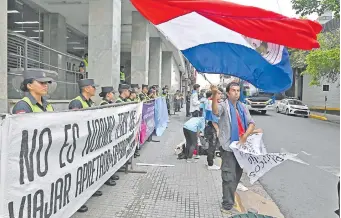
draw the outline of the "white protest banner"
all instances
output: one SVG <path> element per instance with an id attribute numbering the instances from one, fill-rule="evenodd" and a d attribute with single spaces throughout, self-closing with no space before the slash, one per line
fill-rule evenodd
<path id="1" fill-rule="evenodd" d="M 236 158 L 240 166 L 246 171 L 252 185 L 256 181 L 267 172 L 276 166 L 288 159 L 292 159 L 291 158 L 296 155 L 285 153 L 267 153 L 265 146 L 262 139 L 263 133 L 255 134 L 248 137 L 246 143 L 242 145 L 239 145 L 235 142 L 231 143 L 230 147 L 233 151 Z"/>
<path id="2" fill-rule="evenodd" d="M 142 110 L 142 103 L 111 107 L 99 108 L 89 110 L 47 113 L 38 113 L 15 115 L 6 117 L 2 127 L 1 152 L 1 186 L 0 218 L 16 218 L 69 217 L 75 212 L 132 156 L 139 141 L 139 133 Z"/>

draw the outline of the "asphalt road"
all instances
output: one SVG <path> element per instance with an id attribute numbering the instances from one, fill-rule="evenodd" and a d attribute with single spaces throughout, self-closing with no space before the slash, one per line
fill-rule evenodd
<path id="1" fill-rule="evenodd" d="M 275 168 L 274 168 L 260 179 L 261 184 L 276 203 L 286 218 L 330 218 L 337 217 L 334 211 L 337 207 L 338 203 L 337 192 L 336 186 L 339 179 L 340 165 L 340 126 L 336 124 L 308 118 L 294 117 L 284 115 L 272 112 L 264 116 L 253 114 L 256 125 L 264 130 L 264 140 L 269 152 L 279 152 L 282 148 L 291 153 L 299 153 L 298 158 L 310 165 L 291 161 L 287 161 Z"/>

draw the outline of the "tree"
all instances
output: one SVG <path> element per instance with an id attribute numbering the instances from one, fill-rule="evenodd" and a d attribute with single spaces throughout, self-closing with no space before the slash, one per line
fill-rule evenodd
<path id="1" fill-rule="evenodd" d="M 320 80 L 326 80 L 327 82 L 334 83 L 339 79 L 340 73 L 340 30 L 338 29 L 331 32 L 327 32 L 319 34 L 318 39 L 321 48 L 310 51 L 306 56 L 305 59 L 306 68 L 303 74 L 310 75 L 312 80 L 310 81 L 310 85 L 320 85 Z"/>
<path id="2" fill-rule="evenodd" d="M 293 7 L 293 8 L 296 12 L 302 16 L 310 15 L 311 14 L 316 13 L 320 16 L 321 15 L 326 11 L 331 11 L 333 12 L 335 17 L 339 17 L 340 5 L 340 0 L 291 0 Z"/>

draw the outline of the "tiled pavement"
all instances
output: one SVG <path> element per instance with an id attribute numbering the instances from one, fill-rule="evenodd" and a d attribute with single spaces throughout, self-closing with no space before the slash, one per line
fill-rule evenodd
<path id="1" fill-rule="evenodd" d="M 135 170 L 146 170 L 147 174 L 131 173 L 127 174 L 119 173 L 120 179 L 114 187 L 104 186 L 99 190 L 103 191 L 103 195 L 97 198 L 93 197 L 85 204 L 89 207 L 88 213 L 76 213 L 71 217 L 76 218 L 92 217 L 90 218 L 117 218 L 121 217 L 128 218 L 169 218 L 173 217 L 182 218 L 211 218 L 226 217 L 221 214 L 220 209 L 221 197 L 222 193 L 221 188 L 221 180 L 220 171 L 207 171 L 205 164 L 206 156 L 202 156 L 198 163 L 187 163 L 183 160 L 178 160 L 174 152 L 175 145 L 183 141 L 182 126 L 185 120 L 184 114 L 180 113 L 171 117 L 171 121 L 166 131 L 162 137 L 152 137 L 161 141 L 159 142 L 148 142 L 140 149 L 141 157 L 134 159 L 133 166 Z M 171 164 L 176 165 L 173 167 L 136 166 L 135 163 L 166 164 Z"/>

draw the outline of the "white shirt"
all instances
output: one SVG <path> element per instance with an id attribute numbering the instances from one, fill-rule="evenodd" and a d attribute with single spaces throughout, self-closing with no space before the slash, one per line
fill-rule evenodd
<path id="1" fill-rule="evenodd" d="M 195 111 L 200 111 L 200 102 L 198 98 L 198 93 L 197 91 L 193 91 L 191 96 L 190 103 L 190 111 L 191 113 Z"/>

